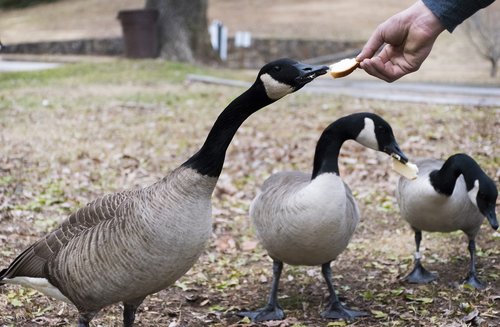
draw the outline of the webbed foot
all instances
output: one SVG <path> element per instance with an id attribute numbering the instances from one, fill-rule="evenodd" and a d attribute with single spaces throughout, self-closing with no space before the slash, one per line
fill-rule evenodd
<path id="1" fill-rule="evenodd" d="M 485 288 L 486 286 L 477 278 L 476 274 L 472 273 L 469 272 L 468 276 L 464 279 L 463 283 L 471 286 L 476 289 L 480 290 Z"/>
<path id="2" fill-rule="evenodd" d="M 278 306 L 269 306 L 269 305 L 255 311 L 246 311 L 237 313 L 238 316 L 246 317 L 250 318 L 254 322 L 258 322 L 272 320 L 283 320 L 285 317 L 284 311 Z"/>
<path id="3" fill-rule="evenodd" d="M 367 316 L 370 314 L 362 311 L 351 310 L 345 307 L 339 302 L 335 302 L 330 304 L 329 304 L 327 309 L 320 314 L 322 318 L 337 319 L 343 319 L 349 321 L 354 319 L 358 317 Z"/>
<path id="4" fill-rule="evenodd" d="M 437 279 L 437 274 L 428 271 L 421 265 L 420 261 L 417 261 L 413 269 L 403 280 L 410 282 L 408 283 L 422 284 L 429 283 Z"/>

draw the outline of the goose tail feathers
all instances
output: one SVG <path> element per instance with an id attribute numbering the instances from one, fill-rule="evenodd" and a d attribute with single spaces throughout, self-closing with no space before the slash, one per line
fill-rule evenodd
<path id="1" fill-rule="evenodd" d="M 0 285 L 1 285 L 5 284 L 3 282 L 4 277 L 7 272 L 7 269 L 4 269 L 0 271 Z"/>

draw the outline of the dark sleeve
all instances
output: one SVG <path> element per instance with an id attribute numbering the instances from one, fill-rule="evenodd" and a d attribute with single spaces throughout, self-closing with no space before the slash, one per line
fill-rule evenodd
<path id="1" fill-rule="evenodd" d="M 465 20 L 481 9 L 493 3 L 496 0 L 422 0 L 425 5 L 437 16 L 443 25 L 450 33 Z"/>

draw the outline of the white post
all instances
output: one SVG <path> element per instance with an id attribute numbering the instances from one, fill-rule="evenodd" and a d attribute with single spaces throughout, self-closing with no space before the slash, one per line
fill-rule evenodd
<path id="1" fill-rule="evenodd" d="M 209 30 L 212 47 L 217 51 L 221 59 L 225 61 L 227 58 L 227 46 L 228 32 L 227 27 L 225 27 L 221 21 L 214 20 L 210 26 L 209 25 Z"/>

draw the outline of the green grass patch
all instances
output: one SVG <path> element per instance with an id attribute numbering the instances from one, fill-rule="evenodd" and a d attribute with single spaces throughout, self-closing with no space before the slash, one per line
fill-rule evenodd
<path id="1" fill-rule="evenodd" d="M 64 64 L 56 68 L 44 70 L 27 72 L 8 72 L 0 74 L 0 89 L 4 90 L 11 89 L 31 87 L 66 85 L 70 84 L 75 86 L 97 84 L 148 84 L 152 85 L 164 82 L 178 83 L 184 81 L 188 74 L 208 74 L 223 77 L 242 79 L 248 80 L 248 75 L 242 72 L 236 71 L 215 69 L 176 62 L 172 62 L 156 60 L 136 60 L 118 59 L 109 62 L 91 63 L 80 63 Z"/>
<path id="2" fill-rule="evenodd" d="M 184 80 L 189 73 L 202 73 L 204 69 L 189 65 L 180 63 L 150 60 L 135 61 L 122 59 L 109 62 L 97 63 L 85 63 L 65 64 L 57 68 L 30 72 L 14 72 L 2 73 L 0 76 L 0 87 L 2 90 L 19 88 L 47 86 L 46 85 L 56 86 L 63 84 L 81 85 L 96 84 L 120 84 L 127 83 L 134 84 L 168 82 L 179 82 Z"/>

